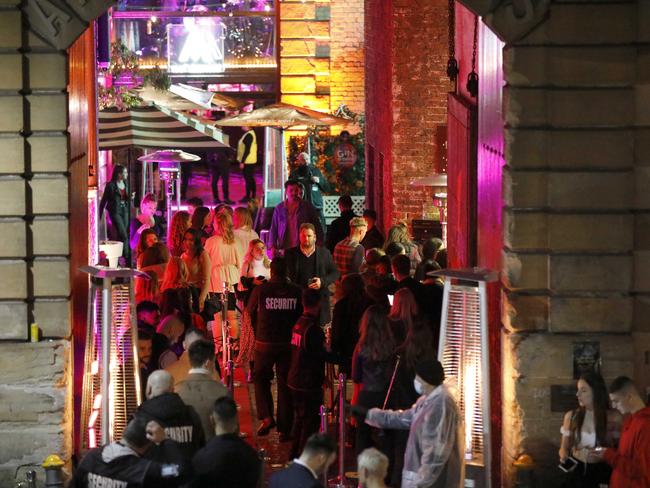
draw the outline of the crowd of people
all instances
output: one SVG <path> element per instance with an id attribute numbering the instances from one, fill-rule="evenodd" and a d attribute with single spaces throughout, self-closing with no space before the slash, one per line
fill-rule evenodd
<path id="1" fill-rule="evenodd" d="M 178 211 L 165 229 L 157 216 L 154 196 L 144 195 L 138 216 L 128 223 L 132 262 L 150 278 L 136 278 L 139 365 L 145 399 L 125 431 L 122 440 L 90 452 L 76 470 L 74 487 L 139 486 L 254 487 L 262 481 L 261 463 L 255 451 L 240 438 L 237 408 L 223 384 L 219 358 L 223 356 L 223 333 L 229 338 L 237 366 L 243 368 L 253 385 L 259 437 L 277 429 L 279 441 L 289 443 L 291 466 L 269 478 L 270 487 L 316 487 L 336 456 L 334 439 L 318 433 L 325 386 L 335 368 L 353 382 L 352 425 L 361 487 L 460 487 L 463 464 L 459 436 L 461 420 L 455 399 L 445 385 L 443 367 L 436 361 L 443 292 L 442 281 L 434 272 L 447 266 L 442 240 L 433 237 L 416 245 L 404 223 L 391 226 L 385 239 L 376 225 L 377 215 L 371 208 L 356 216 L 349 196 L 339 197 L 340 216 L 326 228 L 321 210 L 310 201 L 320 188 L 320 177 L 302 170 L 285 183 L 285 200 L 274 209 L 268 234 L 262 240 L 254 228 L 256 208 L 252 203 L 235 208 L 223 203 L 211 208 L 191 199 L 188 211 Z M 609 409 L 603 379 L 589 374 L 578 381 L 579 408 L 566 414 L 562 428 L 561 464 L 571 473 L 570 486 L 596 486 L 611 475 L 610 487 L 649 486 L 648 442 L 650 415 L 630 381 L 621 378 L 610 387 L 610 397 L 617 410 L 634 418 L 619 429 L 620 421 Z M 128 191 L 124 186 L 125 170 L 119 168 L 105 208 L 127 224 L 120 212 Z M 276 401 L 271 393 L 274 377 L 277 388 Z M 645 455 L 638 452 L 638 442 L 645 443 Z M 222 329 L 223 316 L 230 327 Z"/>

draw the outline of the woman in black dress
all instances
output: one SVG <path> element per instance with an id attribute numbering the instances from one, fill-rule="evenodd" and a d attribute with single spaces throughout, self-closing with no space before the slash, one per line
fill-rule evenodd
<path id="1" fill-rule="evenodd" d="M 112 240 L 123 242 L 123 254 L 127 267 L 130 263 L 131 253 L 131 249 L 129 245 L 129 234 L 130 200 L 128 184 L 128 171 L 123 165 L 115 165 L 112 174 L 111 179 L 105 186 L 100 203 L 99 210 L 100 218 L 105 208 L 108 212 L 110 220 L 110 226 L 108 226 L 108 237 Z"/>

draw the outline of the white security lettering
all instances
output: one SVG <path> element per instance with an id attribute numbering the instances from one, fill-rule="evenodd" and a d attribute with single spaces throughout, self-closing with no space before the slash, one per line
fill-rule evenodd
<path id="1" fill-rule="evenodd" d="M 126 488 L 128 484 L 126 481 L 117 480 L 92 473 L 88 473 L 88 488 Z"/>
<path id="2" fill-rule="evenodd" d="M 271 297 L 267 297 L 265 302 L 265 306 L 266 310 L 296 310 L 297 306 L 298 298 L 287 298 Z"/>
<path id="3" fill-rule="evenodd" d="M 167 437 L 179 443 L 192 443 L 192 436 L 193 426 L 179 426 L 177 427 L 167 427 L 164 429 Z"/>

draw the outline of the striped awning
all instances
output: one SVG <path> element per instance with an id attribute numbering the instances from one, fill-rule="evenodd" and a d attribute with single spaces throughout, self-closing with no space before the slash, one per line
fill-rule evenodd
<path id="1" fill-rule="evenodd" d="M 123 112 L 107 110 L 99 112 L 99 150 L 106 150 L 132 146 L 156 148 L 183 149 L 212 149 L 228 147 L 228 137 L 220 131 L 213 129 L 201 131 L 195 123 L 190 125 L 188 116 L 168 110 L 163 111 L 155 106 L 134 107 L 128 111 Z"/>

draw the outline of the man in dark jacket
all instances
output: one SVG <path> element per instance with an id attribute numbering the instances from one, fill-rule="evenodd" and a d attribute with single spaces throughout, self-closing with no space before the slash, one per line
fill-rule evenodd
<path id="1" fill-rule="evenodd" d="M 271 226 L 269 232 L 269 245 L 272 256 L 282 255 L 284 251 L 299 244 L 299 232 L 301 224 L 306 223 L 311 223 L 314 227 L 319 244 L 323 242 L 323 229 L 321 225 L 319 213 L 310 202 L 308 202 L 301 197 L 302 187 L 297 181 L 289 180 L 284 184 L 286 199 L 276 206 L 273 211 Z"/>
<path id="2" fill-rule="evenodd" d="M 291 457 L 297 457 L 302 450 L 309 436 L 317 432 L 319 428 L 319 412 L 323 397 L 323 385 L 325 377 L 325 361 L 338 363 L 336 355 L 327 352 L 325 348 L 325 336 L 319 324 L 319 311 L 321 304 L 319 292 L 311 289 L 304 289 L 302 295 L 303 313 L 293 328 L 291 339 L 291 360 L 287 384 L 291 390 L 294 409 L 294 423 L 292 433 L 293 440 L 292 445 Z"/>
<path id="3" fill-rule="evenodd" d="M 239 424 L 237 414 L 237 404 L 228 396 L 220 398 L 214 402 L 212 417 L 215 435 L 207 445 L 195 454 L 193 461 L 195 479 L 192 485 L 195 488 L 256 488 L 262 475 L 261 462 L 255 450 L 239 437 Z"/>
<path id="4" fill-rule="evenodd" d="M 154 420 L 162 425 L 167 437 L 177 442 L 188 462 L 198 449 L 204 445 L 205 439 L 200 418 L 194 409 L 183 402 L 179 395 L 173 392 L 173 379 L 170 373 L 163 370 L 156 370 L 149 377 L 146 392 L 147 400 L 143 402 L 137 410 L 137 414 L 148 420 Z M 160 458 L 154 454 L 153 459 Z"/>
<path id="5" fill-rule="evenodd" d="M 320 326 L 331 320 L 329 301 L 330 292 L 328 287 L 339 278 L 339 273 L 334 263 L 331 253 L 324 247 L 316 246 L 316 234 L 313 224 L 303 224 L 300 228 L 300 246 L 288 249 L 285 254 L 287 261 L 288 275 L 292 282 L 303 288 L 318 290 L 321 297 Z"/>
<path id="6" fill-rule="evenodd" d="M 349 235 L 350 229 L 349 223 L 352 218 L 356 217 L 352 209 L 353 203 L 352 198 L 348 195 L 342 195 L 338 201 L 338 205 L 341 215 L 332 221 L 327 231 L 326 247 L 333 255 L 335 246 Z"/>
<path id="7" fill-rule="evenodd" d="M 278 403 L 278 430 L 282 440 L 289 439 L 293 416 L 290 393 L 286 384 L 290 360 L 290 345 L 291 329 L 302 312 L 300 288 L 287 280 L 287 264 L 284 257 L 276 257 L 271 264 L 271 277 L 269 281 L 254 288 L 244 312 L 244 321 L 249 321 L 255 333 L 254 360 L 254 370 L 253 375 L 255 390 L 255 396 L 258 418 L 262 421 L 258 429 L 258 435 L 264 436 L 276 425 L 273 416 L 273 399 L 271 391 L 271 381 L 273 377 L 273 367 L 275 366 L 277 377 Z"/>
<path id="8" fill-rule="evenodd" d="M 320 217 L 321 225 L 325 231 L 326 227 L 323 212 L 324 206 L 322 192 L 327 192 L 331 191 L 331 186 L 320 170 L 320 169 L 310 163 L 308 154 L 304 152 L 298 155 L 295 162 L 295 166 L 289 175 L 289 180 L 297 181 L 304 187 L 304 200 L 311 203 L 318 212 Z"/>
<path id="9" fill-rule="evenodd" d="M 376 226 L 377 214 L 375 210 L 367 209 L 363 213 L 363 217 L 367 224 L 367 231 L 364 238 L 361 242 L 362 245 L 366 251 L 375 248 L 382 248 L 384 244 L 385 239 L 383 235 Z"/>
<path id="10" fill-rule="evenodd" d="M 189 467 L 176 442 L 166 438 L 165 432 L 161 425 L 154 421 L 148 421 L 136 415 L 129 423 L 123 432 L 121 440 L 90 450 L 82 460 L 75 472 L 70 486 L 74 488 L 93 488 L 101 486 L 108 486 L 118 488 L 144 488 L 156 486 L 179 486 L 188 480 Z M 153 443 L 157 445 L 158 462 L 151 460 L 146 454 Z"/>
<path id="11" fill-rule="evenodd" d="M 328 470 L 330 465 L 336 460 L 336 443 L 332 438 L 325 434 L 318 433 L 311 436 L 308 440 L 302 453 L 298 459 L 294 459 L 293 463 L 287 468 L 272 475 L 269 484 L 269 488 L 322 488 L 323 486 L 319 480 Z"/>

